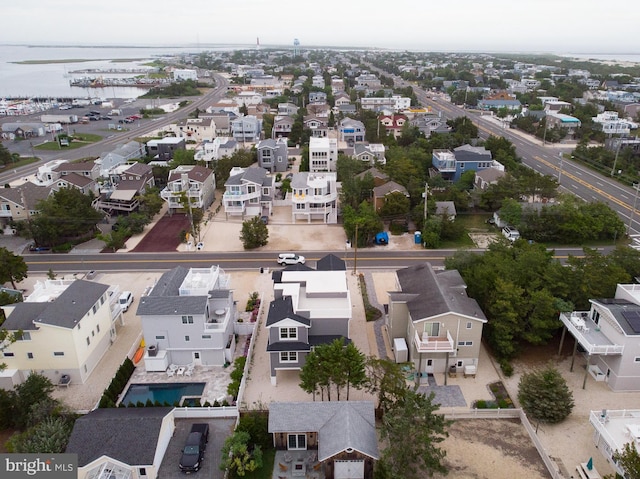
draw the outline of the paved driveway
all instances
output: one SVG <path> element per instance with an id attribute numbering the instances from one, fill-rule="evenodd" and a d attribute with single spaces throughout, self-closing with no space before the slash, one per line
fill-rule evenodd
<path id="1" fill-rule="evenodd" d="M 224 472 L 219 469 L 222 447 L 225 440 L 231 433 L 235 424 L 235 419 L 231 418 L 223 419 L 175 419 L 175 432 L 170 442 L 158 472 L 158 477 L 165 479 L 184 479 L 186 475 L 179 470 L 179 463 L 183 446 L 191 429 L 192 423 L 208 423 L 210 429 L 208 442 L 202 467 L 198 472 L 192 474 L 195 478 L 210 479 L 223 479 Z"/>

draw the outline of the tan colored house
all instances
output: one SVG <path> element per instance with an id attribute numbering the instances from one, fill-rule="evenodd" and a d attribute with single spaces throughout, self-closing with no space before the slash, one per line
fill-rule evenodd
<path id="1" fill-rule="evenodd" d="M 386 321 L 389 339 L 395 347 L 396 361 L 401 350 L 408 351 L 408 361 L 412 363 L 417 372 L 429 374 L 443 373 L 451 371 L 452 366 L 466 374 L 475 375 L 478 363 L 483 326 L 487 321 L 483 312 L 475 300 L 467 296 L 465 283 L 457 270 L 434 271 L 430 263 L 426 262 L 397 271 L 397 291 L 389 292 L 389 309 Z"/>

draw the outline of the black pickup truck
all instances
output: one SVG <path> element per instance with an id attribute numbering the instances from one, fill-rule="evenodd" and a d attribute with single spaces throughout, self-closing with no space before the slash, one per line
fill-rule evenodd
<path id="1" fill-rule="evenodd" d="M 203 460 L 209 433 L 209 428 L 208 424 L 202 423 L 195 423 L 192 426 L 185 445 L 183 449 L 179 465 L 180 470 L 185 473 L 196 472 L 200 469 Z"/>

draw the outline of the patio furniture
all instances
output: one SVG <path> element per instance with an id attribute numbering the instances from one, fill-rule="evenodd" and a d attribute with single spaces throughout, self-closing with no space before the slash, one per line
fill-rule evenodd
<path id="1" fill-rule="evenodd" d="M 175 374 L 176 371 L 170 368 L 167 368 L 166 372 L 168 377 L 172 377 L 176 375 Z"/>
<path id="2" fill-rule="evenodd" d="M 193 373 L 193 369 L 187 369 L 184 373 L 185 376 L 191 377 Z"/>
<path id="3" fill-rule="evenodd" d="M 285 452 L 283 458 L 285 462 L 286 463 L 290 463 L 293 461 L 293 457 L 292 456 L 289 452 Z"/>
<path id="4" fill-rule="evenodd" d="M 288 466 L 284 464 L 280 463 L 278 463 L 280 471 L 284 472 L 288 471 Z"/>
<path id="5" fill-rule="evenodd" d="M 183 376 L 185 372 L 185 367 L 181 366 L 176 371 L 177 376 Z"/>

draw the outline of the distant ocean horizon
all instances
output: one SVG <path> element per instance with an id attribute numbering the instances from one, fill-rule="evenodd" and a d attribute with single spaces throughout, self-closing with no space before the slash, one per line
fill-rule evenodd
<path id="1" fill-rule="evenodd" d="M 82 98 L 87 97 L 110 98 L 130 98 L 137 97 L 145 93 L 147 89 L 128 87 L 84 88 L 70 86 L 70 80 L 85 75 L 71 73 L 77 70 L 93 69 L 97 70 L 142 68 L 145 63 L 162 56 L 195 53 L 206 51 L 225 51 L 255 48 L 255 45 L 226 44 L 208 44 L 173 46 L 133 45 L 97 45 L 89 46 L 67 45 L 22 45 L 0 44 L 0 98 Z M 640 64 L 640 54 L 590 53 L 553 53 L 559 56 L 585 60 L 631 62 Z M 262 48 L 286 48 L 290 45 L 263 45 Z M 26 64 L 17 62 L 37 60 L 45 62 Z M 133 74 L 114 75 L 113 76 L 133 76 Z M 318 46 L 317 48 L 339 48 Z"/>

